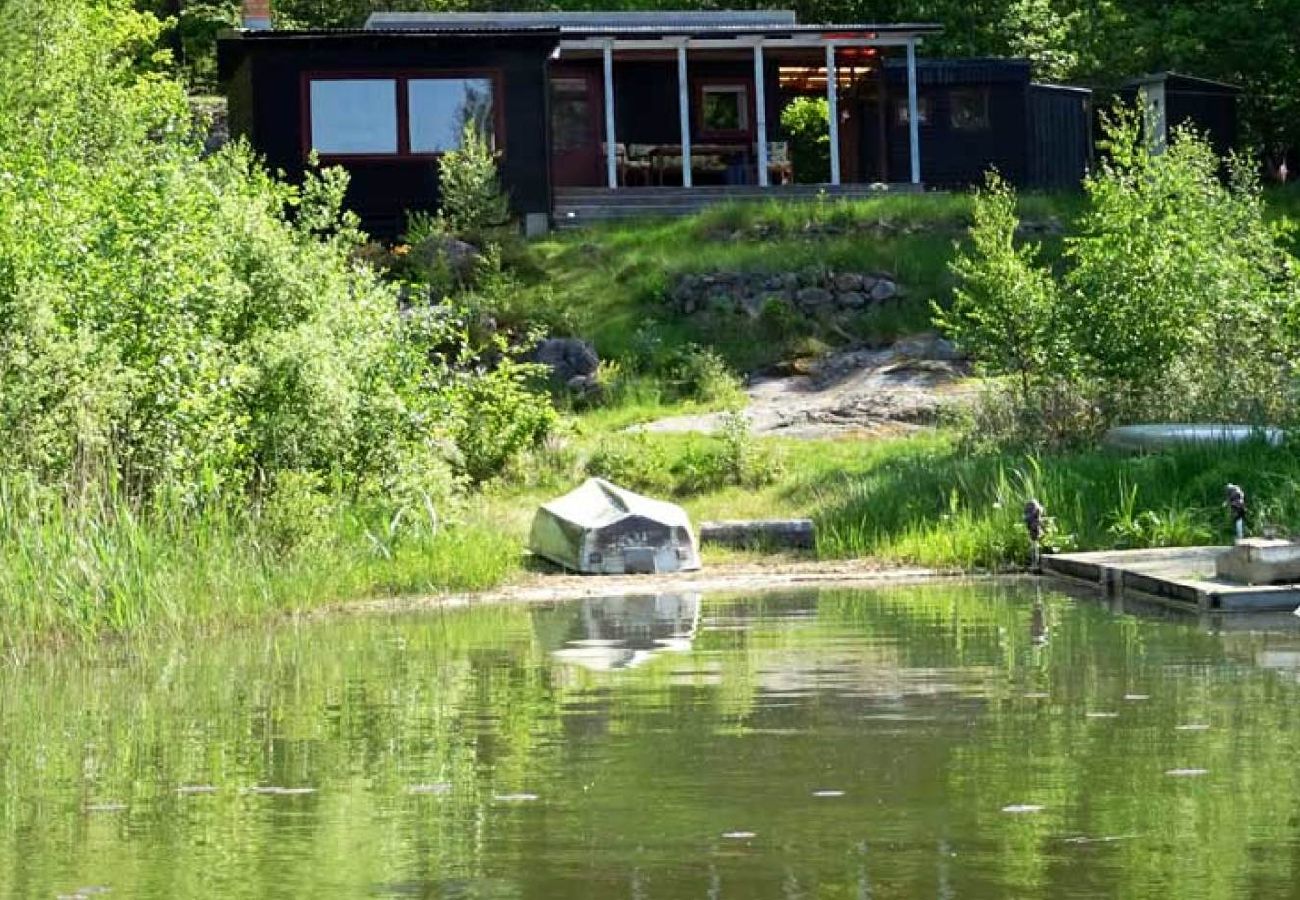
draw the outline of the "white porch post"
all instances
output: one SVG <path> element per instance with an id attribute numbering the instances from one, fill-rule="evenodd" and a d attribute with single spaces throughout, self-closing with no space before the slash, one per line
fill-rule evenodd
<path id="1" fill-rule="evenodd" d="M 769 185 L 767 129 L 763 46 L 760 40 L 753 48 L 755 91 L 755 110 L 757 145 L 757 178 L 759 186 L 765 187 Z"/>
<path id="2" fill-rule="evenodd" d="M 603 73 L 607 183 L 609 188 L 613 189 L 617 187 L 617 169 L 613 69 L 613 40 L 607 40 L 603 47 Z"/>
<path id="3" fill-rule="evenodd" d="M 683 187 L 691 187 L 693 183 L 692 174 L 689 93 L 689 87 L 687 67 L 687 42 L 683 41 L 677 47 L 677 68 L 679 103 L 679 121 L 681 150 L 682 180 Z"/>
<path id="4" fill-rule="evenodd" d="M 841 181 L 838 105 L 838 97 L 835 48 L 834 43 L 827 43 L 826 48 L 826 69 L 829 122 L 830 177 L 832 185 L 839 185 Z"/>
<path id="5" fill-rule="evenodd" d="M 917 185 L 921 183 L 919 140 L 919 132 L 915 40 L 909 40 L 906 47 L 908 102 L 908 111 L 911 177 L 911 182 Z"/>

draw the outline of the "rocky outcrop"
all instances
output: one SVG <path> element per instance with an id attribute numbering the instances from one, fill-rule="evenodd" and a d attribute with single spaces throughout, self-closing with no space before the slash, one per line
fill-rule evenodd
<path id="1" fill-rule="evenodd" d="M 574 338 L 548 338 L 541 341 L 532 353 L 533 361 L 546 366 L 550 371 L 553 382 L 580 393 L 586 393 L 597 388 L 597 372 L 600 360 L 594 348 L 589 342 Z"/>
<path id="2" fill-rule="evenodd" d="M 665 293 L 666 300 L 678 314 L 691 315 L 706 311 L 714 313 L 733 313 L 757 319 L 775 307 L 810 315 L 860 312 L 872 306 L 900 299 L 906 293 L 891 274 L 877 272 L 867 273 L 824 270 L 807 270 L 798 272 L 759 273 L 751 272 L 721 272 L 678 275 Z"/>

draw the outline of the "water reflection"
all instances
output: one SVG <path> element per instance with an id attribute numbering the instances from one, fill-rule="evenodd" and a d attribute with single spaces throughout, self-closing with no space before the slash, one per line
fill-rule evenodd
<path id="1" fill-rule="evenodd" d="M 160 647 L 111 649 L 103 660 L 57 653 L 0 677 L 0 898 L 72 896 L 91 884 L 128 898 L 421 896 L 431 898 L 875 898 L 1292 897 L 1300 880 L 1300 772 L 1293 759 L 1300 726 L 1300 631 L 1187 618 L 1146 618 L 1020 582 L 754 596 L 654 596 L 530 607 L 486 607 L 445 615 L 336 621 Z"/>
<path id="2" fill-rule="evenodd" d="M 700 622 L 700 594 L 664 593 L 655 595 L 587 599 L 537 610 L 533 615 L 538 639 L 554 659 L 595 671 L 632 668 L 644 664 L 658 654 L 690 650 Z"/>

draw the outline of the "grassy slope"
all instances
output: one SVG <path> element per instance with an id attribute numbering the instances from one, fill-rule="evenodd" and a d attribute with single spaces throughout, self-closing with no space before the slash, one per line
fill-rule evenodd
<path id="1" fill-rule="evenodd" d="M 695 341 L 712 345 L 742 371 L 774 361 L 792 348 L 762 332 L 757 324 L 697 316 L 688 321 L 676 320 L 658 300 L 675 274 L 717 271 L 785 271 L 809 268 L 893 273 L 908 290 L 908 302 L 853 325 L 864 339 L 886 339 L 927 327 L 931 301 L 944 302 L 952 289 L 947 264 L 970 219 L 970 198 L 963 194 L 894 195 L 865 200 L 725 205 L 688 218 L 613 224 L 559 235 L 535 244 L 540 277 L 535 303 L 567 303 L 575 314 L 575 330 L 593 339 L 603 356 L 618 358 L 629 354 L 638 329 L 648 318 L 658 321 L 668 342 Z M 1068 221 L 1078 209 L 1077 197 L 1029 195 L 1021 200 L 1027 221 Z"/>

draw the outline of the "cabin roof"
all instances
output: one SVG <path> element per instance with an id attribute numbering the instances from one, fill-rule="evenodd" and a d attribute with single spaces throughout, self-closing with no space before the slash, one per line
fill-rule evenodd
<path id="1" fill-rule="evenodd" d="M 567 37 L 584 36 L 654 36 L 658 35 L 703 36 L 770 36 L 832 32 L 922 35 L 941 31 L 941 26 L 930 23 L 896 23 L 800 24 L 791 10 L 727 10 L 641 11 L 470 12 L 387 12 L 371 14 L 365 30 L 382 32 L 443 30 L 459 28 L 481 28 L 507 30 L 526 28 L 550 28 Z"/>

